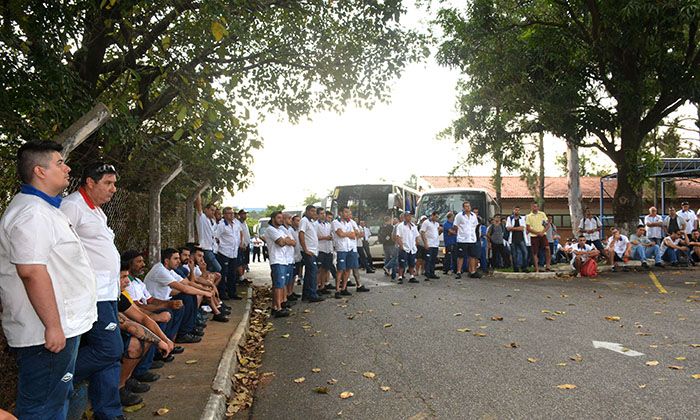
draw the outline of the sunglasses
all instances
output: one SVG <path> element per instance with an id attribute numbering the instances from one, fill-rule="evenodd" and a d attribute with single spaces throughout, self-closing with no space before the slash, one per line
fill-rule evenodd
<path id="1" fill-rule="evenodd" d="M 109 164 L 103 164 L 94 171 L 98 174 L 111 173 L 117 173 L 116 169 L 113 165 Z"/>

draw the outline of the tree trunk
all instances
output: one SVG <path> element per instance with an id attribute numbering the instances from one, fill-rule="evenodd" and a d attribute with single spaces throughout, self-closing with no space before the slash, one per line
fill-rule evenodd
<path id="1" fill-rule="evenodd" d="M 197 196 L 199 195 L 210 186 L 210 181 L 206 181 L 199 184 L 196 188 L 188 197 L 186 201 L 186 213 L 185 218 L 187 238 L 187 242 L 195 242 L 195 215 L 194 202 Z"/>
<path id="2" fill-rule="evenodd" d="M 182 162 L 179 161 L 165 174 L 155 181 L 150 189 L 149 196 L 149 218 L 150 222 L 149 229 L 149 264 L 153 265 L 159 262 L 161 246 L 161 219 L 160 198 L 163 188 L 173 180 L 178 175 L 182 172 Z"/>
<path id="3" fill-rule="evenodd" d="M 617 169 L 617 186 L 613 203 L 615 225 L 625 234 L 629 234 L 635 231 L 638 224 L 641 208 L 641 194 L 643 182 L 647 175 L 640 169 L 639 155 L 642 139 L 638 132 L 638 124 L 623 124 L 621 130 L 621 148 L 614 156 Z"/>
<path id="4" fill-rule="evenodd" d="M 502 158 L 494 156 L 495 164 L 494 175 L 492 181 L 493 185 L 496 195 L 495 199 L 499 207 L 501 206 L 502 192 Z"/>
<path id="5" fill-rule="evenodd" d="M 110 119 L 110 111 L 104 104 L 100 102 L 76 121 L 70 126 L 52 139 L 54 141 L 62 145 L 63 149 L 62 153 L 65 161 L 71 152 Z"/>
<path id="6" fill-rule="evenodd" d="M 582 203 L 581 202 L 582 198 L 580 184 L 580 163 L 578 151 L 578 146 L 573 142 L 567 140 L 567 152 L 568 200 L 572 231 L 575 235 L 576 229 L 578 228 L 580 221 L 583 217 Z"/>
<path id="7" fill-rule="evenodd" d="M 538 182 L 539 188 L 539 205 L 544 212 L 545 202 L 544 198 L 545 196 L 545 174 L 544 151 L 544 133 L 542 130 L 539 134 L 538 148 L 539 168 Z"/>

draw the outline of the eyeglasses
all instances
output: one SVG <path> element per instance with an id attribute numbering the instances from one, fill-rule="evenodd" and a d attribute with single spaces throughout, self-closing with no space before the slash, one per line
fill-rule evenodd
<path id="1" fill-rule="evenodd" d="M 98 174 L 111 173 L 117 173 L 116 169 L 113 165 L 109 164 L 103 164 L 94 171 Z"/>

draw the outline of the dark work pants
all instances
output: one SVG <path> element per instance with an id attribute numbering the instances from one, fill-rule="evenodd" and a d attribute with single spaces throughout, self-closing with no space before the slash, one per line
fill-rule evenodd
<path id="1" fill-rule="evenodd" d="M 174 340 L 183 318 L 184 312 L 184 308 L 177 310 L 168 309 L 157 311 L 155 313 L 168 312 L 171 314 L 171 320 L 166 323 L 159 322 L 158 324 L 160 328 L 169 339 Z M 152 345 L 132 374 L 135 376 L 141 375 L 147 372 L 151 367 L 157 346 Z"/>
<path id="2" fill-rule="evenodd" d="M 180 293 L 172 297 L 173 300 L 179 300 L 183 301 L 183 307 L 178 311 L 183 313 L 180 325 L 176 335 L 183 335 L 192 333 L 195 327 L 195 317 L 197 310 L 197 301 L 196 296 L 183 293 Z"/>
<path id="3" fill-rule="evenodd" d="M 435 268 L 437 261 L 438 251 L 438 247 L 431 247 L 426 249 L 425 268 L 425 274 L 430 277 L 435 275 Z"/>
<path id="4" fill-rule="evenodd" d="M 238 266 L 238 258 L 230 258 L 218 252 L 215 257 L 221 266 L 221 273 L 222 277 L 218 286 L 219 296 L 223 298 L 227 297 L 231 298 L 235 296 L 237 292 L 236 287 L 238 280 L 238 274 L 237 270 Z"/>
<path id="5" fill-rule="evenodd" d="M 304 267 L 303 288 L 302 296 L 308 298 L 314 298 L 318 297 L 317 290 L 317 276 L 318 270 L 317 261 L 317 257 L 313 255 L 309 256 L 308 254 L 304 253 L 302 254 Z"/>

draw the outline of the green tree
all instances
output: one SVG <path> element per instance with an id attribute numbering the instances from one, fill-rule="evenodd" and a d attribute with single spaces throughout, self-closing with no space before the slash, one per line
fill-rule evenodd
<path id="1" fill-rule="evenodd" d="M 586 177 L 590 176 L 597 177 L 601 177 L 613 173 L 614 169 L 600 163 L 600 157 L 595 150 L 588 150 L 590 151 L 579 155 L 580 162 L 579 173 L 580 177 Z M 560 155 L 555 157 L 555 161 L 557 167 L 563 176 L 568 176 L 567 159 L 566 155 Z"/>
<path id="2" fill-rule="evenodd" d="M 635 223 L 641 205 L 640 186 L 649 168 L 644 148 L 644 137 L 687 100 L 697 102 L 700 91 L 698 72 L 700 65 L 700 49 L 698 31 L 700 4 L 693 0 L 662 2 L 650 0 L 629 0 L 621 2 L 570 0 L 520 2 L 513 0 L 473 0 L 465 8 L 443 7 L 439 12 L 438 22 L 445 34 L 440 47 L 440 58 L 443 63 L 460 68 L 469 78 L 470 88 L 498 90 L 505 108 L 515 115 L 534 118 L 548 131 L 580 146 L 598 148 L 614 162 L 619 176 L 614 202 L 616 223 L 629 226 Z"/>
<path id="3" fill-rule="evenodd" d="M 315 193 L 310 193 L 309 195 L 304 198 L 303 205 L 305 206 L 314 204 L 321 201 L 323 199 L 320 197 Z"/>
<path id="4" fill-rule="evenodd" d="M 282 204 L 275 204 L 277 205 L 270 204 L 269 206 L 268 204 L 264 213 L 266 216 L 264 217 L 267 217 L 274 212 L 280 211 L 284 210 L 285 206 Z"/>

